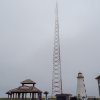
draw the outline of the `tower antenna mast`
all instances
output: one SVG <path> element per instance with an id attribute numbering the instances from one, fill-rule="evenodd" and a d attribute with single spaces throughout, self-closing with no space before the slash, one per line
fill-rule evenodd
<path id="1" fill-rule="evenodd" d="M 56 0 L 56 2 L 55 17 L 55 31 L 54 40 L 54 44 L 53 59 L 53 69 L 52 84 L 52 96 L 55 96 L 57 94 L 62 94 L 62 80 L 61 69 L 61 65 L 60 50 L 60 46 L 59 31 L 59 27 L 58 12 L 58 4 Z"/>

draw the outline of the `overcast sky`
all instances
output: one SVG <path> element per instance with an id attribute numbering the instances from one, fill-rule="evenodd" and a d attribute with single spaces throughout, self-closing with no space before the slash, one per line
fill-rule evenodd
<path id="1" fill-rule="evenodd" d="M 21 81 L 25 79 L 31 79 L 37 83 L 36 87 L 37 86 L 40 90 L 45 91 L 49 91 L 51 94 L 52 86 L 52 79 L 53 57 L 53 44 L 54 36 L 55 14 L 55 10 L 56 0 L 0 0 L 0 97 L 8 96 L 4 93 L 11 89 L 19 86 Z M 94 78 L 100 74 L 100 0 L 58 0 L 59 10 L 60 37 L 61 51 L 62 74 L 63 86 L 63 93 L 70 93 L 76 96 L 77 76 L 78 72 L 82 72 L 85 78 L 85 81 L 87 93 L 88 96 L 98 96 L 98 87 L 97 82 Z"/>

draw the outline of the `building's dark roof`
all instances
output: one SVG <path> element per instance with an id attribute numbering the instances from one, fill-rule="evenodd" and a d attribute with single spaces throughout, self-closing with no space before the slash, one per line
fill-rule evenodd
<path id="1" fill-rule="evenodd" d="M 100 79 L 100 75 L 95 78 L 96 79 Z"/>
<path id="2" fill-rule="evenodd" d="M 11 94 L 11 93 L 10 89 L 7 93 L 6 91 L 6 94 Z"/>
<path id="3" fill-rule="evenodd" d="M 47 91 L 45 91 L 44 94 L 49 94 L 49 92 Z"/>
<path id="4" fill-rule="evenodd" d="M 18 89 L 16 88 L 14 89 L 12 89 L 5 93 L 7 94 L 11 94 L 13 92 L 11 91 L 16 91 Z"/>
<path id="5" fill-rule="evenodd" d="M 56 96 L 72 96 L 72 94 L 56 94 Z"/>
<path id="6" fill-rule="evenodd" d="M 82 74 L 80 71 L 78 74 Z"/>
<path id="7" fill-rule="evenodd" d="M 20 86 L 17 88 L 12 89 L 7 92 L 6 93 L 6 94 L 11 95 L 13 93 L 42 93 L 42 91 L 37 88 L 33 85 L 34 86 L 28 86 L 24 84 L 37 84 L 35 82 L 29 79 L 27 79 L 23 81 L 20 83 L 24 85 Z"/>
<path id="8" fill-rule="evenodd" d="M 28 86 L 24 85 L 25 86 L 19 86 L 19 87 L 8 91 L 6 94 L 17 93 L 31 93 L 29 92 L 33 93 L 31 92 L 36 93 L 42 93 L 42 91 L 37 88 L 32 86 Z"/>
<path id="9" fill-rule="evenodd" d="M 37 84 L 35 82 L 30 79 L 27 79 L 23 81 L 22 80 L 21 84 Z"/>
<path id="10" fill-rule="evenodd" d="M 83 74 L 80 72 L 79 71 L 77 78 L 84 78 Z"/>

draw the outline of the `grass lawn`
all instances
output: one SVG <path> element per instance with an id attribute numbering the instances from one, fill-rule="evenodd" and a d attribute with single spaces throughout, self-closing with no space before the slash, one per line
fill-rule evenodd
<path id="1" fill-rule="evenodd" d="M 0 98 L 0 100 L 11 100 L 7 98 L 6 98 Z M 99 98 L 94 99 L 92 98 L 87 99 L 90 100 L 100 100 Z M 55 100 L 57 99 L 51 98 L 47 99 L 50 100 Z M 19 100 L 17 99 L 11 99 L 13 100 Z M 46 100 L 44 98 L 41 100 Z M 26 99 L 29 100 L 31 99 Z"/>
<path id="2" fill-rule="evenodd" d="M 0 100 L 11 100 L 7 98 L 6 98 L 0 98 Z M 50 98 L 47 100 L 56 100 L 54 98 Z M 17 99 L 11 99 L 13 100 L 19 100 Z M 44 98 L 41 100 L 46 100 Z M 26 99 L 29 100 L 31 99 Z"/>

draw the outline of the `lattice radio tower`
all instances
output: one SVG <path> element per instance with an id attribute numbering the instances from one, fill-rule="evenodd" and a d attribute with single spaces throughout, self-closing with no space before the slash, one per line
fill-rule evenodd
<path id="1" fill-rule="evenodd" d="M 56 6 L 55 13 L 56 17 L 55 15 L 55 31 L 54 40 L 54 44 L 53 59 L 53 70 L 52 85 L 52 96 L 55 96 L 57 94 L 61 94 L 62 92 L 62 79 L 61 70 L 61 66 L 60 51 L 60 47 L 59 32 L 59 27 L 58 12 L 58 5 L 56 1 Z"/>

